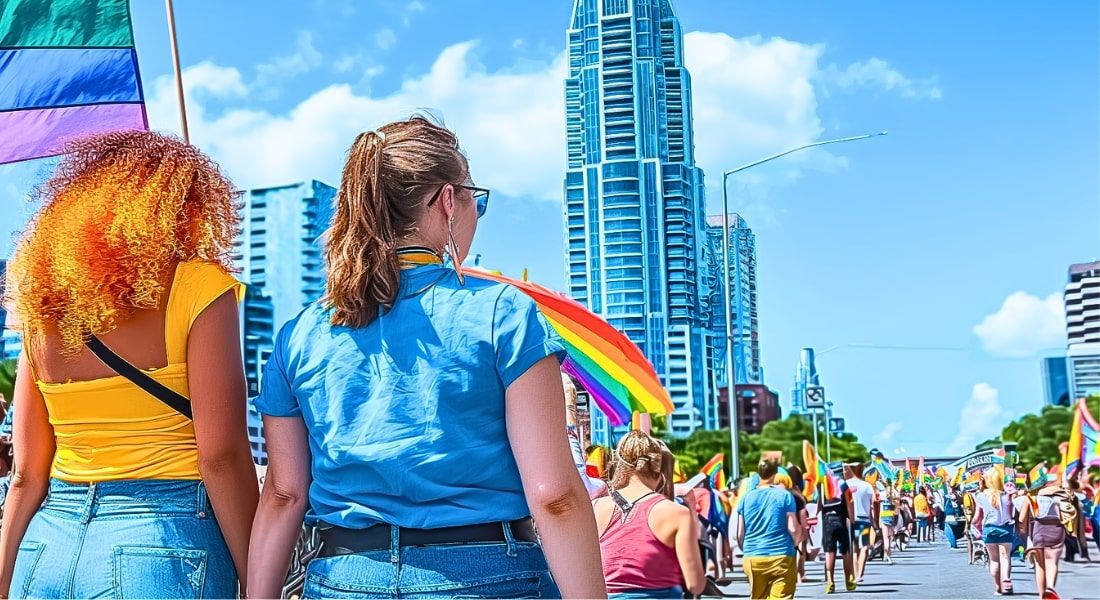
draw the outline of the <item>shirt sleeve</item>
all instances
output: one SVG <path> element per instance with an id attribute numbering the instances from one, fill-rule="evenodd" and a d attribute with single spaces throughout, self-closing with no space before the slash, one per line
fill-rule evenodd
<path id="1" fill-rule="evenodd" d="M 797 504 L 793 494 L 788 493 L 785 500 L 784 505 L 785 512 L 790 513 L 794 513 L 798 512 Z"/>
<path id="2" fill-rule="evenodd" d="M 532 299 L 509 285 L 498 298 L 494 312 L 493 335 L 497 371 L 505 387 L 509 386 L 536 363 L 548 356 L 556 356 L 560 362 L 565 356 L 565 348 L 559 336 L 551 328 Z"/>
<path id="3" fill-rule="evenodd" d="M 288 329 L 295 321 L 290 321 L 279 333 L 276 339 L 273 352 L 266 363 L 263 370 L 259 395 L 254 399 L 254 406 L 260 414 L 276 417 L 292 417 L 301 415 L 301 409 L 290 384 L 291 378 L 287 370 L 286 363 Z"/>

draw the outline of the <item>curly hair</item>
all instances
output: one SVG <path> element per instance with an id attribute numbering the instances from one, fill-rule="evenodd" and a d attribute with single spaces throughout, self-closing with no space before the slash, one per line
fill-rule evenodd
<path id="1" fill-rule="evenodd" d="M 231 249 L 239 224 L 238 193 L 209 156 L 176 138 L 146 131 L 126 131 L 86 137 L 70 142 L 52 176 L 31 193 L 42 205 L 20 239 L 8 273 L 8 296 L 28 335 L 52 329 L 60 336 L 62 354 L 76 354 L 88 335 L 109 332 L 139 309 L 157 309 L 176 262 L 197 260 L 215 263 L 231 271 Z"/>

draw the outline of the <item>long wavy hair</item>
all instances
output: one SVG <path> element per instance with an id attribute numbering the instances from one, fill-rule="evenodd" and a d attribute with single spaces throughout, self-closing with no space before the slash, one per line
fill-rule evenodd
<path id="1" fill-rule="evenodd" d="M 328 274 L 323 304 L 332 311 L 331 324 L 358 328 L 365 326 L 377 318 L 382 310 L 391 308 L 396 300 L 399 286 L 399 265 L 396 252 L 399 240 L 414 234 L 428 197 L 442 184 L 463 184 L 468 174 L 468 166 L 453 132 L 418 115 L 407 120 L 390 123 L 376 130 L 360 133 L 349 150 L 337 196 L 332 226 L 326 234 L 325 251 Z"/>
<path id="2" fill-rule="evenodd" d="M 78 352 L 88 334 L 102 334 L 115 328 L 137 310 L 158 308 L 175 263 L 201 259 L 231 269 L 231 249 L 239 224 L 237 192 L 215 163 L 198 149 L 173 137 L 146 131 L 127 131 L 91 136 L 70 142 L 52 176 L 32 192 L 32 198 L 42 204 L 19 241 L 8 272 L 8 297 L 27 333 L 33 335 L 52 328 L 60 337 L 60 351 L 67 356 Z"/>

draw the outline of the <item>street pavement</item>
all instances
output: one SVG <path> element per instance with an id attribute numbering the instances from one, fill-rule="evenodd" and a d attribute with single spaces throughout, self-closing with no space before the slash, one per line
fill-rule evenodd
<path id="1" fill-rule="evenodd" d="M 867 567 L 864 581 L 855 592 L 848 593 L 843 590 L 843 575 L 839 559 L 836 567 L 837 593 L 828 597 L 841 598 L 990 598 L 994 597 L 992 579 L 985 566 L 968 565 L 965 549 L 951 550 L 942 539 L 930 544 L 917 544 L 894 556 L 895 564 L 889 565 L 880 560 L 870 562 Z M 1062 561 L 1057 589 L 1062 598 L 1100 598 L 1100 562 L 1087 563 L 1068 563 Z M 824 582 L 824 562 L 807 563 L 805 582 L 797 585 L 796 598 L 826 597 Z M 1020 561 L 1014 561 L 1012 579 L 1017 596 L 1037 598 L 1033 571 Z M 732 582 L 721 589 L 729 596 L 744 598 L 748 596 L 748 581 L 738 568 Z"/>

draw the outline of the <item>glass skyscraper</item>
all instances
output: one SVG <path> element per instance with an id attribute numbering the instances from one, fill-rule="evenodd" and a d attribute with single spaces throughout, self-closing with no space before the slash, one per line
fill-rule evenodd
<path id="1" fill-rule="evenodd" d="M 730 306 L 733 317 L 732 332 L 736 345 L 735 353 L 736 384 L 763 384 L 763 375 L 760 359 L 756 272 L 757 266 L 755 235 L 740 215 L 733 213 L 729 215 L 730 234 L 728 245 L 730 256 Z M 714 271 L 709 284 L 712 320 L 715 377 L 719 387 L 727 386 L 727 368 L 725 335 L 726 327 L 724 299 L 722 293 L 725 288 L 724 265 L 721 259 L 722 248 L 723 220 L 721 215 L 707 217 L 708 256 L 714 256 L 714 264 L 708 267 Z"/>
<path id="2" fill-rule="evenodd" d="M 568 34 L 569 72 L 565 85 L 568 163 L 564 189 L 569 294 L 631 338 L 652 362 L 676 407 L 667 424 L 671 434 L 684 436 L 699 428 L 717 427 L 708 278 L 704 265 L 706 240 L 703 172 L 696 166 L 693 150 L 691 79 L 684 65 L 682 32 L 669 0 L 575 0 Z M 607 423 L 598 412 L 593 415 L 593 440 L 598 443 L 609 443 Z"/>
<path id="3" fill-rule="evenodd" d="M 320 238 L 330 224 L 336 189 L 317 180 L 284 186 L 252 190 L 245 196 L 241 231 L 235 243 L 235 264 L 248 288 L 243 307 L 242 347 L 249 397 L 258 394 L 262 369 L 273 348 L 274 336 L 282 325 L 324 294 L 325 274 Z M 254 458 L 258 464 L 267 464 L 260 416 L 250 404 L 248 425 Z"/>
<path id="4" fill-rule="evenodd" d="M 5 295 L 5 283 L 7 260 L 0 260 L 0 359 L 17 359 L 22 349 L 22 338 L 20 332 L 14 329 L 9 329 L 4 325 L 8 322 L 9 316 L 4 306 L 3 302 Z M 10 324 L 14 326 L 14 322 Z"/>

